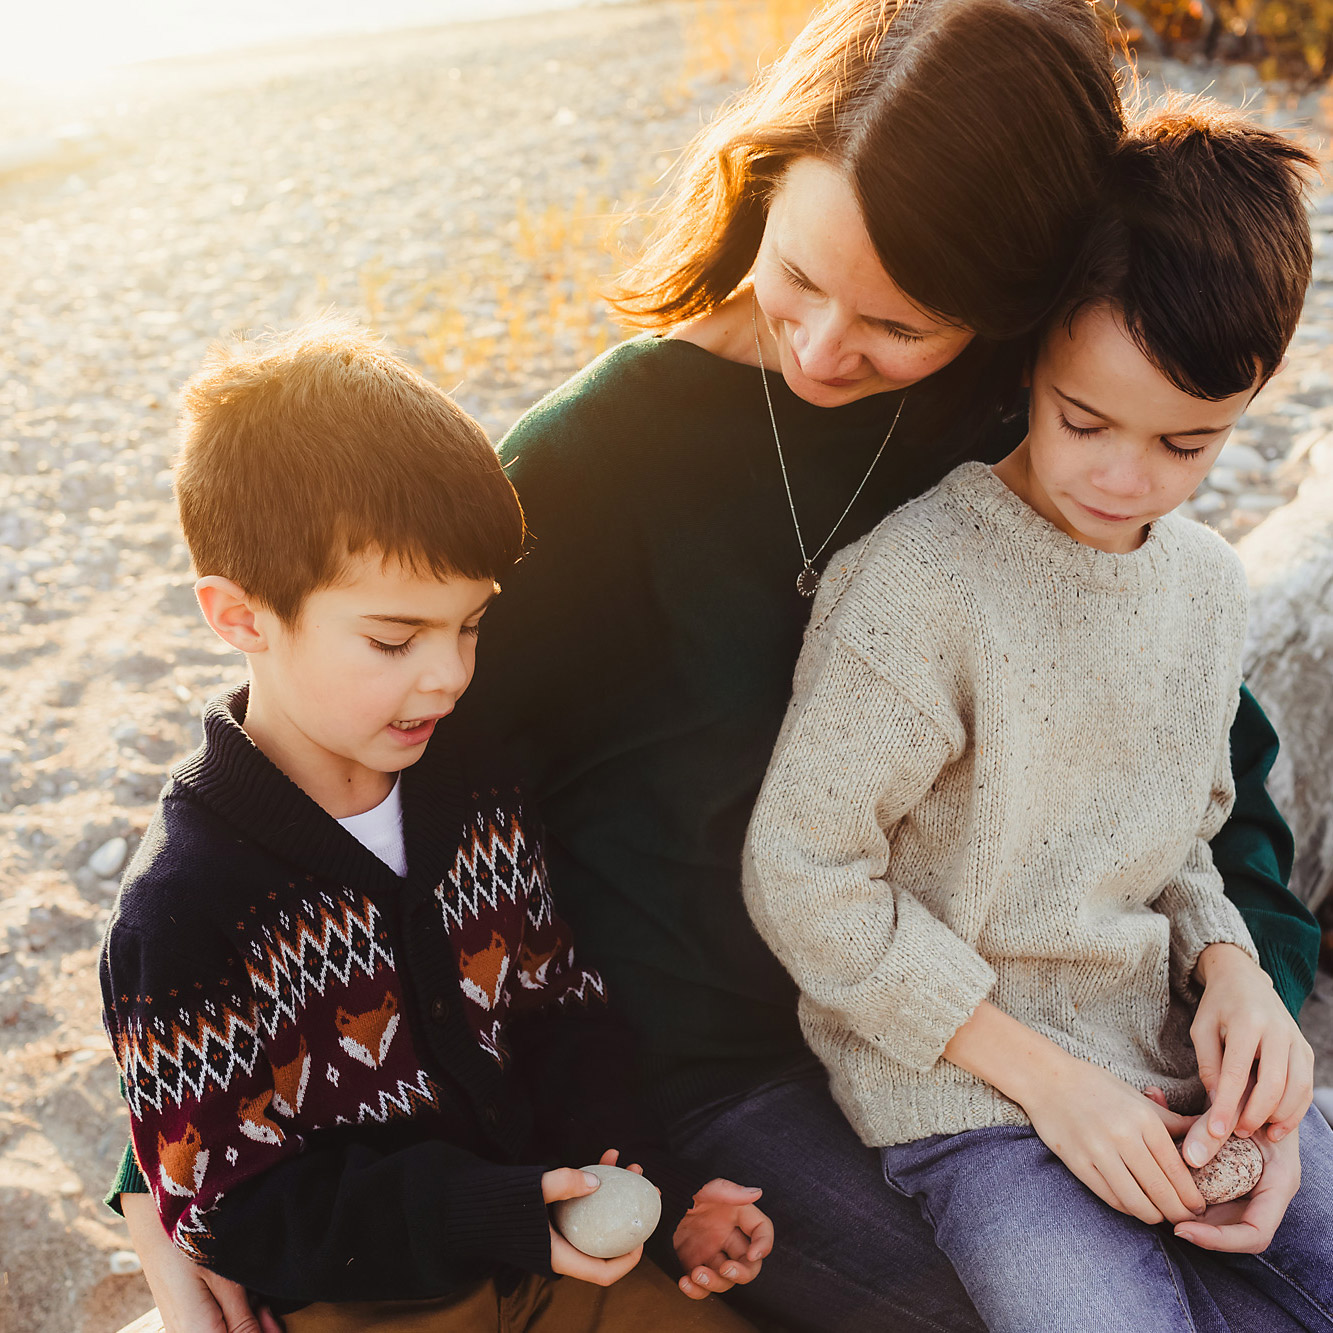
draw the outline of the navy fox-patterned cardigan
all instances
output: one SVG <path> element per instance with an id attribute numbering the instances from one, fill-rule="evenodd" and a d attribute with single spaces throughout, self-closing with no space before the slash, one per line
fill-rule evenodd
<path id="1" fill-rule="evenodd" d="M 493 780 L 442 727 L 401 782 L 409 875 L 401 880 L 265 758 L 243 731 L 245 687 L 213 700 L 204 717 L 204 746 L 174 771 L 125 882 L 106 937 L 101 970 L 105 1019 L 126 1088 L 135 1152 L 166 1229 L 188 1254 L 278 1303 L 440 1297 L 495 1275 L 507 1286 L 521 1270 L 549 1275 L 549 1235 L 539 1176 L 552 1165 L 583 1165 L 611 1146 L 644 1165 L 665 1193 L 660 1238 L 669 1238 L 697 1180 L 659 1151 L 630 1091 L 631 1063 L 622 1030 L 607 1014 L 601 976 L 575 961 L 569 930 L 555 913 L 535 832 L 514 786 Z"/>

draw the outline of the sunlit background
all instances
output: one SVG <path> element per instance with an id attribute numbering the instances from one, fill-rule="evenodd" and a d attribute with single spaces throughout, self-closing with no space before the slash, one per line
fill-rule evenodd
<path id="1" fill-rule="evenodd" d="M 473 19 L 494 18 L 571 7 L 577 0 L 365 0 L 231 0 L 226 4 L 156 0 L 66 0 L 59 4 L 12 2 L 5 7 L 3 39 L 0 43 L 0 81 L 40 88 L 65 89 L 130 63 L 201 54 L 322 35 L 381 31 Z"/>

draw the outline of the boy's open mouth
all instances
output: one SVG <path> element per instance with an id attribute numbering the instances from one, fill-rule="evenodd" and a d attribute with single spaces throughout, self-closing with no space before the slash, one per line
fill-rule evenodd
<path id="1" fill-rule="evenodd" d="M 429 717 L 391 722 L 388 726 L 402 742 L 416 744 L 425 741 L 432 734 L 434 726 L 440 715 L 433 715 Z"/>

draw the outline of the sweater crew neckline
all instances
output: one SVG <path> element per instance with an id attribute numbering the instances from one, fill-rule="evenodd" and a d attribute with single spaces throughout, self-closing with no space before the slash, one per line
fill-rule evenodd
<path id="1" fill-rule="evenodd" d="M 1148 525 L 1148 533 L 1140 547 L 1128 553 L 1110 553 L 1078 541 L 1045 518 L 1000 479 L 989 464 L 974 461 L 962 464 L 940 483 L 941 488 L 952 492 L 969 510 L 985 518 L 994 529 L 1014 540 L 1029 561 L 1039 566 L 1043 572 L 1095 592 L 1129 595 L 1159 586 L 1169 560 L 1169 514 Z"/>

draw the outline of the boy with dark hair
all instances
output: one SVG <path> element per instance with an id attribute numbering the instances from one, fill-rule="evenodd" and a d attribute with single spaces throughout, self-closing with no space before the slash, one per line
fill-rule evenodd
<path id="1" fill-rule="evenodd" d="M 548 1329 L 740 1329 L 748 1326 L 723 1306 L 691 1303 L 638 1251 L 606 1261 L 579 1253 L 548 1224 L 547 1203 L 593 1192 L 597 1178 L 559 1163 L 641 1161 L 665 1191 L 659 1253 L 754 1273 L 772 1240 L 755 1191 L 717 1180 L 701 1186 L 662 1154 L 626 1086 L 632 1063 L 596 972 L 581 964 L 551 899 L 534 822 L 513 784 L 452 733 L 445 720 L 472 677 L 479 624 L 525 537 L 520 504 L 482 430 L 443 394 L 353 325 L 330 319 L 285 336 L 219 350 L 186 388 L 176 490 L 201 608 L 212 630 L 247 657 L 250 681 L 208 704 L 203 748 L 175 769 L 123 886 L 102 956 L 104 1011 L 129 1103 L 134 1149 L 166 1232 L 181 1250 L 287 1313 L 288 1329 Z"/>
<path id="2" fill-rule="evenodd" d="M 1100 213 L 1064 307 L 1043 338 L 1032 369 L 1028 436 L 995 468 L 968 462 L 831 562 L 797 669 L 794 696 L 748 832 L 745 885 L 754 922 L 800 983 L 803 1032 L 829 1069 L 835 1095 L 864 1142 L 880 1149 L 888 1187 L 918 1201 L 991 1333 L 1157 1330 L 1248 1329 L 1333 1327 L 1333 1134 L 1311 1106 L 1312 1053 L 1261 969 L 1241 914 L 1225 897 L 1208 845 L 1233 803 L 1228 737 L 1241 683 L 1246 581 L 1237 556 L 1216 534 L 1170 513 L 1196 489 L 1255 393 L 1277 369 L 1298 320 L 1312 262 L 1302 178 L 1312 159 L 1289 141 L 1203 103 L 1177 104 L 1131 131 L 1113 159 Z M 1198 1166 L 1235 1130 L 1264 1152 L 1299 1128 L 1303 1183 L 1264 1256 L 1215 1255 L 1204 1268 L 1184 1240 L 1214 1247 L 1242 1204 L 1206 1206 L 1173 1137 Z"/>

